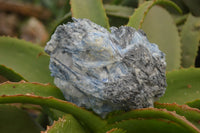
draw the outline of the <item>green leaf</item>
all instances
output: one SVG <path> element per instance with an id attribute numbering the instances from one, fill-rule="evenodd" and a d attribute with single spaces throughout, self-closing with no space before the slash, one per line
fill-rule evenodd
<path id="1" fill-rule="evenodd" d="M 49 108 L 45 106 L 43 106 L 43 111 L 47 116 L 48 114 L 49 120 L 50 118 L 52 122 L 53 121 L 56 120 L 56 121 L 61 117 L 67 113 L 65 113 L 63 112 L 58 110 Z"/>
<path id="2" fill-rule="evenodd" d="M 107 14 L 113 16 L 124 18 L 129 18 L 129 16 L 131 16 L 133 14 L 134 10 L 133 8 L 124 6 L 110 5 L 106 4 L 108 5 L 104 5 L 104 7 L 106 11 Z"/>
<path id="3" fill-rule="evenodd" d="M 155 103 L 154 106 L 156 108 L 163 109 L 167 109 L 169 111 L 174 111 L 178 114 L 182 116 L 186 117 L 186 119 L 193 123 L 196 126 L 200 129 L 200 123 L 199 125 L 200 117 L 200 110 L 198 109 L 192 108 L 187 105 L 179 105 L 175 103 L 171 104 L 165 103 Z"/>
<path id="4" fill-rule="evenodd" d="M 124 113 L 116 115 L 107 119 L 108 123 L 108 124 L 112 124 L 122 122 L 125 120 L 136 119 L 145 119 L 147 120 L 152 118 L 155 119 L 160 119 L 170 121 L 176 123 L 182 127 L 188 130 L 188 131 L 195 132 L 199 132 L 200 130 L 195 127 L 194 125 L 184 118 L 185 117 L 180 116 L 174 112 L 167 111 L 166 109 L 165 109 L 148 108 L 144 109 L 138 109 L 134 110 Z M 123 129 L 125 128 L 119 127 L 117 128 L 121 128 Z M 143 130 L 141 127 L 140 128 L 140 130 Z M 128 130 L 127 128 L 126 130 Z"/>
<path id="5" fill-rule="evenodd" d="M 177 28 L 170 14 L 164 9 L 158 6 L 154 6 L 149 12 L 146 17 L 143 24 L 143 28 L 142 28 L 147 35 L 148 38 L 150 42 L 155 43 L 160 47 L 158 48 L 166 54 L 167 69 L 168 71 L 170 70 L 177 69 L 180 67 L 181 53 L 181 46 L 180 39 Z"/>
<path id="6" fill-rule="evenodd" d="M 114 128 L 110 130 L 105 133 L 128 133 L 126 131 L 118 128 Z"/>
<path id="7" fill-rule="evenodd" d="M 128 21 L 129 17 L 134 11 L 134 9 L 129 7 L 122 6 L 110 5 L 104 5 L 104 6 L 106 10 L 106 12 L 108 16 L 110 25 L 113 26 L 118 27 L 124 25 L 126 25 Z"/>
<path id="8" fill-rule="evenodd" d="M 0 105 L 0 132 L 3 133 L 41 133 L 39 132 L 43 129 L 29 116 L 31 115 L 28 114 L 24 111 L 13 106 L 4 105 Z"/>
<path id="9" fill-rule="evenodd" d="M 137 8 L 131 17 L 130 16 L 129 23 L 128 22 L 127 26 L 135 27 L 133 28 L 139 29 L 141 28 L 145 18 L 151 8 L 155 5 L 168 5 L 175 8 L 175 9 L 181 13 L 182 12 L 180 8 L 174 3 L 170 1 L 162 0 L 155 0 L 153 1 L 147 1 L 145 2 Z"/>
<path id="10" fill-rule="evenodd" d="M 14 38 L 6 37 L 0 37 L 0 64 L 2 64 L 8 67 L 13 69 L 15 72 L 20 74 L 27 80 L 31 82 L 49 83 L 53 83 L 53 79 L 50 75 L 50 72 L 48 67 L 49 65 L 49 57 L 46 53 L 45 55 L 43 48 L 28 42 Z"/>
<path id="11" fill-rule="evenodd" d="M 170 72 L 167 73 L 167 83 L 168 85 L 165 93 L 164 96 L 160 98 L 159 102 L 164 103 L 172 103 L 176 102 L 178 104 L 183 104 L 187 102 L 192 101 L 199 98 L 200 96 L 200 87 L 199 89 L 200 83 L 200 69 L 196 68 L 191 68 L 187 69 L 182 69 Z"/>
<path id="12" fill-rule="evenodd" d="M 88 127 L 91 132 L 93 132 L 97 131 L 101 129 L 106 125 L 106 121 L 101 119 L 101 118 L 88 111 L 81 108 L 69 102 L 58 99 L 51 97 L 44 97 L 29 95 L 17 95 L 7 96 L 3 95 L 5 96 L 0 96 L 0 103 L 26 103 L 35 104 L 39 105 L 44 106 L 62 111 L 66 113 L 68 113 L 72 115 L 80 122 L 84 123 L 85 126 Z"/>
<path id="13" fill-rule="evenodd" d="M 193 108 L 195 108 L 200 109 L 200 99 L 196 99 L 196 100 L 189 102 L 186 103 L 187 105 Z"/>
<path id="14" fill-rule="evenodd" d="M 140 6 L 138 6 L 140 7 L 136 9 L 132 16 L 131 16 L 127 25 L 128 26 L 135 27 L 133 28 L 139 29 L 141 26 L 146 15 L 149 10 L 153 5 L 154 2 L 153 1 L 149 1 L 144 3 Z"/>
<path id="15" fill-rule="evenodd" d="M 108 29 L 109 29 L 109 25 L 107 15 L 106 17 L 105 8 L 104 10 L 102 0 L 71 0 L 71 7 L 72 17 L 79 18 L 86 18 L 92 21 L 97 24 L 102 26 Z"/>
<path id="16" fill-rule="evenodd" d="M 66 114 L 66 115 L 59 119 L 58 121 L 54 122 L 55 123 L 51 126 L 46 128 L 48 129 L 44 132 L 40 132 L 43 133 L 66 133 L 64 132 L 71 133 L 85 133 L 84 129 L 83 128 L 80 124 L 72 115 L 68 114 Z"/>
<path id="17" fill-rule="evenodd" d="M 0 95 L 15 95 L 19 94 L 30 95 L 34 95 L 46 97 L 52 96 L 56 98 L 63 99 L 65 99 L 62 93 L 58 88 L 54 86 L 49 84 L 33 83 L 21 81 L 22 82 L 15 83 L 17 82 L 7 82 L 0 84 Z"/>
<path id="18" fill-rule="evenodd" d="M 178 28 L 183 27 L 183 25 L 188 17 L 189 14 L 184 14 L 186 15 L 172 15 L 172 17 L 173 17 L 175 22 L 178 27 Z M 180 30 L 181 30 L 181 29 L 180 28 Z"/>
<path id="19" fill-rule="evenodd" d="M 183 1 L 184 0 L 170 0 L 177 4 L 178 8 L 179 6 L 182 11 L 182 14 L 184 14 L 188 13 L 189 9 L 188 11 L 188 8 Z M 169 13 L 172 14 L 176 14 L 178 13 L 173 11 L 175 10 L 170 10 L 166 9 L 171 12 Z"/>
<path id="20" fill-rule="evenodd" d="M 134 9 L 129 7 L 122 6 L 108 5 L 104 5 L 106 11 L 106 15 L 107 14 L 109 18 L 109 22 L 111 26 L 118 26 L 116 27 L 127 24 L 129 16 L 133 13 Z M 52 27 L 53 27 L 52 33 L 54 32 L 58 25 L 62 24 L 66 24 L 67 22 L 71 21 L 71 12 L 70 12 L 68 13 L 64 16 L 64 17 L 60 19 L 55 21 Z"/>
<path id="21" fill-rule="evenodd" d="M 151 118 L 147 119 L 139 118 L 138 119 L 134 119 L 126 120 L 116 123 L 106 128 L 121 128 L 127 131 L 126 133 L 197 133 L 200 131 L 196 130 L 192 130 L 188 128 L 185 128 L 177 123 L 176 122 L 165 119 L 157 119 Z"/>
<path id="22" fill-rule="evenodd" d="M 11 69 L 6 67 L 7 66 L 1 65 L 0 66 L 0 75 L 8 79 L 9 81 L 18 82 L 22 80 L 25 80 L 21 75 L 15 72 Z"/>
<path id="23" fill-rule="evenodd" d="M 197 53 L 199 44 L 200 36 L 200 17 L 195 17 L 191 14 L 190 13 L 182 29 L 181 33 L 182 51 L 182 60 L 181 64 L 183 67 L 187 67 L 194 66 Z"/>

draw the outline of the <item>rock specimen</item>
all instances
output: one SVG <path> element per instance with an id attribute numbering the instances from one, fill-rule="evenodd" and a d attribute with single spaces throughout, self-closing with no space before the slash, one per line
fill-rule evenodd
<path id="1" fill-rule="evenodd" d="M 91 109 L 95 112 L 103 117 L 105 117 L 107 113 L 117 110 L 127 110 L 141 108 L 152 107 L 155 100 L 164 94 L 166 87 L 166 82 L 165 71 L 166 65 L 164 53 L 159 50 L 157 45 L 149 42 L 144 32 L 140 30 L 136 31 L 133 27 L 122 26 L 118 28 L 114 27 L 110 28 L 110 32 L 106 29 L 86 19 L 72 19 L 75 21 L 62 25 L 58 26 L 50 41 L 46 45 L 45 50 L 50 56 L 50 69 L 56 86 L 61 89 L 67 101 L 74 103 L 79 106 Z"/>

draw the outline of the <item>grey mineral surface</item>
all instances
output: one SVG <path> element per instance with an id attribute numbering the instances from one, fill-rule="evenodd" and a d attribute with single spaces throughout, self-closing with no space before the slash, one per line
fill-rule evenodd
<path id="1" fill-rule="evenodd" d="M 153 107 L 153 102 L 164 94 L 166 87 L 166 82 L 165 71 L 166 65 L 164 53 L 159 50 L 157 45 L 149 42 L 144 32 L 130 27 L 122 26 L 118 28 L 114 27 L 110 28 L 111 32 L 87 19 L 72 19 L 75 21 L 62 25 L 58 26 L 50 41 L 46 45 L 45 50 L 50 56 L 50 63 L 49 67 L 51 71 L 51 74 L 54 78 L 55 85 L 62 91 L 67 101 L 74 103 L 79 106 L 91 109 L 95 112 L 103 117 L 105 117 L 107 113 L 117 110 L 127 110 L 140 108 Z"/>

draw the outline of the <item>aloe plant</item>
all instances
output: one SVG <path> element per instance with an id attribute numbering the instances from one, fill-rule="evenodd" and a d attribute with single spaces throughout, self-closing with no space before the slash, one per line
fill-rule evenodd
<path id="1" fill-rule="evenodd" d="M 121 110 L 112 112 L 104 119 L 99 116 L 90 110 L 85 109 L 78 106 L 65 100 L 63 93 L 54 84 L 48 67 L 50 58 L 44 51 L 44 48 L 25 41 L 9 37 L 0 37 L 0 81 L 2 82 L 0 85 L 0 128 L 0 132 L 18 132 L 23 133 L 27 132 L 62 133 L 66 132 L 73 133 L 115 133 L 150 132 L 154 133 L 165 132 L 197 133 L 200 132 L 200 126 L 199 122 L 200 118 L 200 69 L 190 66 L 194 66 L 200 39 L 200 32 L 199 27 L 200 23 L 200 19 L 197 15 L 196 7 L 190 6 L 199 2 L 191 2 L 184 0 L 182 4 L 192 10 L 191 12 L 183 11 L 184 14 L 173 14 L 174 9 L 181 13 L 181 9 L 172 1 L 164 0 L 143 1 L 139 0 L 129 7 L 129 0 L 112 0 L 103 5 L 102 1 L 98 0 L 70 0 L 71 12 L 66 13 L 66 15 L 55 23 L 54 29 L 59 24 L 70 21 L 71 17 L 80 18 L 86 18 L 108 29 L 110 26 L 125 25 L 144 30 L 149 40 L 158 44 L 159 48 L 166 53 L 167 71 L 166 76 L 168 85 L 165 94 L 158 102 L 154 103 L 154 108 L 135 109 L 128 111 Z M 140 3 L 136 10 L 135 3 Z"/>

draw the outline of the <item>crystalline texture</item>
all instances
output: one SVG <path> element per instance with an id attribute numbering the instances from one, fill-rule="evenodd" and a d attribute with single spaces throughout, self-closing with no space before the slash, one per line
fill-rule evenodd
<path id="1" fill-rule="evenodd" d="M 77 104 L 78 106 L 85 107 L 92 110 L 103 117 L 108 113 L 115 110 L 127 110 L 141 108 L 152 107 L 155 100 L 163 95 L 165 91 L 166 83 L 165 70 L 166 66 L 164 53 L 160 51 L 156 45 L 149 42 L 146 37 L 145 33 L 139 30 L 138 31 L 130 27 L 122 26 L 118 28 L 114 27 L 111 27 L 111 33 L 104 28 L 86 19 L 74 19 L 74 22 L 58 26 L 55 32 L 45 48 L 45 50 L 50 56 L 50 69 L 56 86 L 61 89 L 67 101 Z"/>

